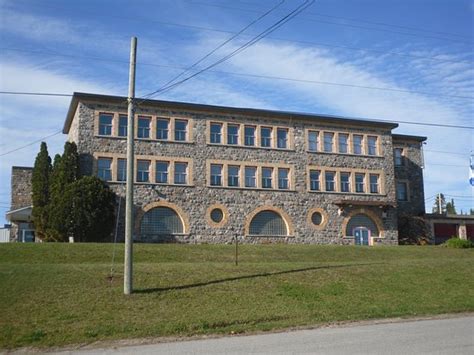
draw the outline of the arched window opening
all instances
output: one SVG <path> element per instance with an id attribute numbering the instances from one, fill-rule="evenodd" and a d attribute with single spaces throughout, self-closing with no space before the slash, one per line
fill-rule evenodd
<path id="1" fill-rule="evenodd" d="M 140 232 L 143 237 L 158 235 L 162 236 L 178 234 L 184 234 L 184 229 L 183 222 L 177 213 L 172 209 L 168 207 L 155 207 L 146 212 L 143 216 L 140 227 Z"/>
<path id="2" fill-rule="evenodd" d="M 286 224 L 282 217 L 277 212 L 266 210 L 258 213 L 254 216 L 250 224 L 249 231 L 249 235 L 264 236 L 288 236 L 288 229 Z"/>

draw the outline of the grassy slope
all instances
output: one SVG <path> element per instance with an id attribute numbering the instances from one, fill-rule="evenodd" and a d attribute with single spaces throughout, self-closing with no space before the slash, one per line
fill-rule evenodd
<path id="1" fill-rule="evenodd" d="M 135 294 L 130 297 L 123 296 L 122 264 L 123 246 L 117 245 L 116 277 L 111 283 L 108 279 L 113 246 L 104 244 L 2 244 L 0 250 L 0 349 L 29 345 L 41 347 L 119 338 L 241 332 L 282 328 L 336 321 L 469 311 L 474 311 L 473 250 L 457 250 L 438 247 L 360 247 L 283 245 L 240 246 L 240 266 L 233 265 L 234 247 L 221 245 L 135 245 Z"/>

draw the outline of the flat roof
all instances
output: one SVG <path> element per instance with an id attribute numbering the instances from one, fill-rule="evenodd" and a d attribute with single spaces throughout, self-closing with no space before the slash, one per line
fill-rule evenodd
<path id="1" fill-rule="evenodd" d="M 346 124 L 358 126 L 362 125 L 372 127 L 388 129 L 392 130 L 398 126 L 398 124 L 390 121 L 365 119 L 361 118 L 351 118 L 339 116 L 323 114 L 316 114 L 282 111 L 237 107 L 219 106 L 182 102 L 147 99 L 143 106 L 154 106 L 202 112 L 216 112 L 226 114 L 233 114 L 248 115 L 272 118 L 303 119 L 316 119 L 326 123 L 335 124 Z M 68 133 L 78 105 L 81 100 L 88 101 L 105 101 L 116 104 L 122 104 L 126 107 L 127 97 L 75 92 L 72 97 L 64 125 L 63 129 L 63 133 Z"/>

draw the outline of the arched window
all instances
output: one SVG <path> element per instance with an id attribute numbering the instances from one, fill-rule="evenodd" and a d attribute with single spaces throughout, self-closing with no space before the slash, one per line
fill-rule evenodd
<path id="1" fill-rule="evenodd" d="M 184 229 L 183 222 L 177 213 L 172 209 L 168 207 L 164 207 L 160 206 L 151 209 L 144 214 L 141 222 L 140 229 L 141 236 L 145 238 L 148 236 L 159 235 L 163 236 L 178 234 L 184 234 Z"/>
<path id="2" fill-rule="evenodd" d="M 265 210 L 260 212 L 255 215 L 250 223 L 249 230 L 249 235 L 274 236 L 288 236 L 288 229 L 286 224 L 282 217 L 276 212 L 268 210 Z"/>
<path id="3" fill-rule="evenodd" d="M 364 227 L 369 230 L 370 230 L 370 235 L 371 237 L 375 237 L 379 236 L 379 230 L 377 226 L 373 220 L 365 214 L 360 214 L 353 215 L 351 218 L 348 223 L 346 227 L 346 236 L 353 236 L 354 230 L 355 228 Z"/>

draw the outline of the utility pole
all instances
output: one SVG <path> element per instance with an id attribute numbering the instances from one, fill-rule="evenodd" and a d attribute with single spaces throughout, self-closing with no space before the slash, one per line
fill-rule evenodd
<path id="1" fill-rule="evenodd" d="M 438 213 L 441 214 L 442 214 L 442 208 L 441 197 L 441 193 L 438 193 Z"/>
<path id="2" fill-rule="evenodd" d="M 128 107 L 127 140 L 127 161 L 126 184 L 125 238 L 124 280 L 124 295 L 130 295 L 133 290 L 133 230 L 134 226 L 133 209 L 134 172 L 134 109 L 135 87 L 136 57 L 137 41 L 137 37 L 131 37 L 131 44 L 129 78 Z"/>

